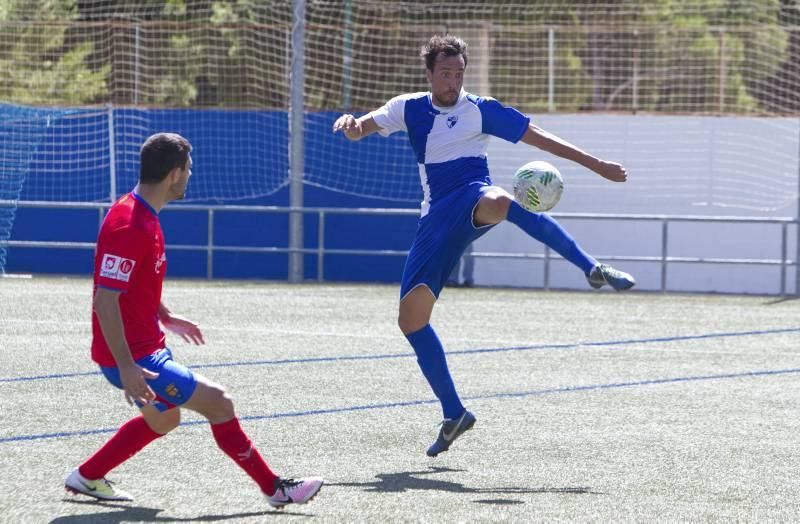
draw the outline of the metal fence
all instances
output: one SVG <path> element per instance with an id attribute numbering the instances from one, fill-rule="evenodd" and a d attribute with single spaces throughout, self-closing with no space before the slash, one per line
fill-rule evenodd
<path id="1" fill-rule="evenodd" d="M 669 265 L 682 263 L 709 264 L 751 265 L 780 267 L 780 295 L 788 295 L 788 271 L 794 266 L 797 281 L 800 285 L 800 269 L 798 253 L 793 260 L 789 255 L 789 226 L 799 224 L 797 219 L 783 218 L 719 216 L 684 216 L 625 214 L 557 213 L 552 217 L 574 220 L 608 220 L 642 222 L 656 222 L 661 224 L 660 254 L 655 256 L 604 255 L 597 258 L 610 261 L 652 262 L 660 264 L 660 292 L 668 292 L 667 279 Z M 325 273 L 325 257 L 331 255 L 380 256 L 407 256 L 407 250 L 357 249 L 326 249 L 326 218 L 331 215 L 347 215 L 418 216 L 418 209 L 299 207 L 225 205 L 176 205 L 168 208 L 168 212 L 207 212 L 207 242 L 203 244 L 169 244 L 169 250 L 205 252 L 207 259 L 206 279 L 214 278 L 214 252 L 224 252 L 317 255 L 317 281 L 323 282 Z M 770 224 L 781 227 L 780 258 L 725 258 L 670 256 L 668 248 L 670 225 L 683 222 L 745 224 Z M 234 246 L 216 245 L 214 235 L 214 221 L 217 214 L 226 212 L 316 215 L 318 223 L 317 247 L 311 248 Z M 491 259 L 525 259 L 544 260 L 544 289 L 550 289 L 550 271 L 551 261 L 560 257 L 545 246 L 544 253 L 500 252 L 472 252 L 464 255 L 468 257 Z M 60 209 L 96 209 L 98 213 L 98 228 L 110 203 L 69 203 L 22 201 L 16 204 L 21 208 Z M 41 241 L 9 240 L 0 244 L 7 247 L 62 249 L 95 249 L 95 242 Z M 800 295 L 800 286 L 796 285 L 795 294 Z M 0 200 L 0 205 L 11 204 Z"/>

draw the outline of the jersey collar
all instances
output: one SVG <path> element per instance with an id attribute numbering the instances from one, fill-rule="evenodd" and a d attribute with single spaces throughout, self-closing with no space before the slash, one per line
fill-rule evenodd
<path id="1" fill-rule="evenodd" d="M 138 201 L 144 205 L 153 215 L 157 216 L 158 214 L 156 210 L 142 197 L 134 191 L 131 191 L 131 195 Z"/>

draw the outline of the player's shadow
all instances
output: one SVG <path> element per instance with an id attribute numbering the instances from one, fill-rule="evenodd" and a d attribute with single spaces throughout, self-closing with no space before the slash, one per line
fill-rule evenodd
<path id="1" fill-rule="evenodd" d="M 116 503 L 88 500 L 71 500 L 65 499 L 63 502 L 109 509 L 109 511 L 79 515 L 62 516 L 51 520 L 50 524 L 78 523 L 82 524 L 95 522 L 100 523 L 155 522 L 207 522 L 242 519 L 250 517 L 297 516 L 313 517 L 314 515 L 295 512 L 268 510 L 227 514 L 210 514 L 184 518 L 172 517 L 159 517 L 158 514 L 165 510 L 158 508 L 152 508 Z"/>
<path id="2" fill-rule="evenodd" d="M 780 304 L 785 302 L 794 301 L 800 299 L 800 296 L 795 296 L 788 295 L 772 299 L 766 302 L 765 305 L 773 305 Z"/>
<path id="3" fill-rule="evenodd" d="M 588 487 L 536 487 L 532 488 L 515 486 L 495 487 L 472 487 L 456 482 L 434 478 L 432 476 L 442 473 L 455 473 L 465 471 L 444 467 L 432 467 L 428 470 L 380 474 L 376 475 L 377 481 L 357 483 L 329 483 L 328 486 L 357 487 L 362 488 L 368 492 L 391 493 L 400 493 L 413 490 L 430 490 L 469 494 L 495 494 L 499 495 L 520 494 L 535 494 L 554 493 L 584 495 L 597 495 L 602 493 L 594 491 Z M 476 503 L 503 505 L 519 504 L 523 501 L 498 498 L 475 500 Z"/>

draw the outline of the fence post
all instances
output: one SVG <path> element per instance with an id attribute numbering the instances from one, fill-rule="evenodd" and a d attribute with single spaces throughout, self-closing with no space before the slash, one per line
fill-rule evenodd
<path id="1" fill-rule="evenodd" d="M 781 237 L 781 273 L 780 284 L 781 296 L 786 296 L 786 274 L 787 264 L 788 248 L 787 244 L 788 240 L 788 224 L 782 224 Z"/>
<path id="2" fill-rule="evenodd" d="M 725 45 L 725 29 L 721 27 L 719 38 L 719 79 L 718 84 L 719 88 L 718 97 L 718 111 L 720 114 L 724 112 L 725 102 L 726 74 L 727 64 L 726 66 Z"/>
<path id="3" fill-rule="evenodd" d="M 552 27 L 548 29 L 548 112 L 555 112 L 554 90 L 555 68 L 555 45 L 554 30 Z"/>
<path id="4" fill-rule="evenodd" d="M 213 261 L 214 229 L 214 210 L 209 208 L 208 213 L 208 234 L 207 257 L 207 279 L 213 279 Z"/>
<path id="5" fill-rule="evenodd" d="M 109 175 L 109 182 L 110 186 L 109 193 L 110 202 L 115 202 L 117 193 L 116 176 L 116 158 L 115 135 L 115 123 L 112 103 L 107 105 L 108 136 L 109 138 L 109 164 L 110 168 Z"/>
<path id="6" fill-rule="evenodd" d="M 633 36 L 634 41 L 633 43 L 632 66 L 632 112 L 635 113 L 638 111 L 639 66 L 638 29 L 634 29 Z"/>
<path id="7" fill-rule="evenodd" d="M 317 279 L 320 283 L 324 281 L 324 248 L 325 226 L 325 211 L 319 211 L 318 232 L 317 262 Z"/>
<path id="8" fill-rule="evenodd" d="M 133 101 L 134 105 L 139 105 L 140 77 L 140 26 L 137 22 L 135 26 L 134 63 L 134 96 Z"/>
<path id="9" fill-rule="evenodd" d="M 662 244 L 661 251 L 662 249 L 661 266 L 661 292 L 665 294 L 667 285 L 667 266 L 668 234 L 668 221 L 665 217 L 662 222 Z"/>
<path id="10" fill-rule="evenodd" d="M 795 273 L 795 296 L 800 296 L 800 127 L 798 127 L 797 145 L 798 151 L 798 173 L 797 182 L 798 180 L 797 206 L 795 222 L 796 228 L 796 236 Z"/>
<path id="11" fill-rule="evenodd" d="M 544 257 L 544 289 L 549 291 L 550 287 L 550 261 L 551 263 L 550 248 L 545 244 Z"/>
<path id="12" fill-rule="evenodd" d="M 305 0 L 293 0 L 292 48 L 290 81 L 291 85 L 290 116 L 290 206 L 295 209 L 303 207 L 304 152 L 304 83 L 305 49 L 304 43 L 305 33 Z M 294 210 L 289 217 L 289 265 L 288 270 L 289 282 L 294 283 L 302 282 L 304 275 L 304 254 L 301 250 L 304 246 L 303 212 Z"/>

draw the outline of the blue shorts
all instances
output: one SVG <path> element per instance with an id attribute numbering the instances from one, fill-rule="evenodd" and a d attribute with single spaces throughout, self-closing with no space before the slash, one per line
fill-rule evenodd
<path id="1" fill-rule="evenodd" d="M 139 366 L 159 374 L 157 378 L 146 381 L 156 395 L 156 400 L 150 404 L 162 412 L 182 404 L 190 399 L 197 385 L 197 380 L 190 369 L 174 361 L 171 352 L 168 348 L 163 348 L 150 355 L 136 361 Z M 123 389 L 118 367 L 101 367 L 101 372 L 110 383 L 119 389 Z M 141 408 L 143 404 L 136 403 Z"/>
<path id="2" fill-rule="evenodd" d="M 491 229 L 494 225 L 474 226 L 473 213 L 484 192 L 492 186 L 478 182 L 463 187 L 441 199 L 431 206 L 429 213 L 420 219 L 415 238 L 408 255 L 402 277 L 400 294 L 401 299 L 417 286 L 426 285 L 437 299 L 450 274 L 468 245 Z"/>

